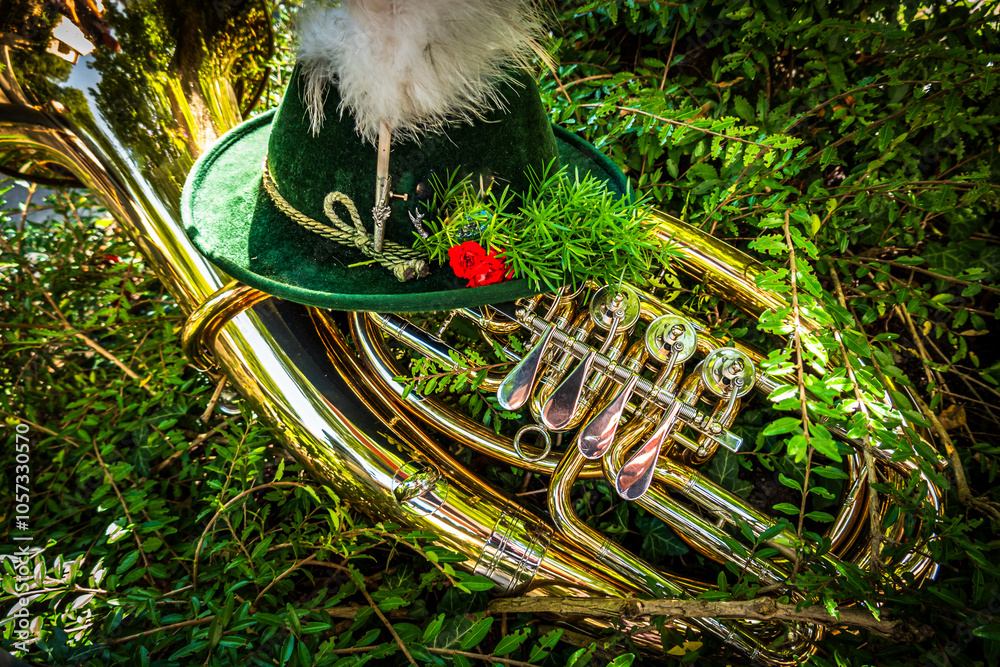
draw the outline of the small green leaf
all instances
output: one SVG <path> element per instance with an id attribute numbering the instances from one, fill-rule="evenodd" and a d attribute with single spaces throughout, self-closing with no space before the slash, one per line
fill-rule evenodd
<path id="1" fill-rule="evenodd" d="M 839 621 L 840 617 L 839 610 L 837 607 L 837 602 L 833 598 L 828 596 L 824 596 L 823 601 L 825 607 L 830 616 Z"/>
<path id="2" fill-rule="evenodd" d="M 563 631 L 560 627 L 549 632 L 539 639 L 538 643 L 533 647 L 528 660 L 530 662 L 534 662 L 548 655 L 550 649 L 556 645 L 563 634 Z"/>
<path id="3" fill-rule="evenodd" d="M 290 660 L 296 644 L 294 635 L 289 634 L 286 639 L 282 648 L 281 654 L 281 664 L 287 664 Z"/>
<path id="4" fill-rule="evenodd" d="M 478 591 L 486 591 L 494 589 L 494 582 L 486 577 L 470 575 L 465 575 L 461 573 L 465 576 L 461 576 L 461 582 L 464 588 L 471 592 Z"/>
<path id="5" fill-rule="evenodd" d="M 788 487 L 800 492 L 802 491 L 802 486 L 800 482 L 796 480 L 790 478 L 779 472 L 779 482 L 787 487 Z"/>
<path id="6" fill-rule="evenodd" d="M 743 96 L 736 96 L 733 100 L 736 112 L 743 120 L 750 121 L 755 118 L 755 113 L 751 104 Z"/>
<path id="7" fill-rule="evenodd" d="M 596 643 L 591 643 L 589 647 L 579 649 L 573 653 L 567 661 L 564 667 L 576 667 L 579 665 L 587 665 L 592 657 L 596 650 Z"/>
<path id="8" fill-rule="evenodd" d="M 208 641 L 210 646 L 214 648 L 220 642 L 225 625 L 222 621 L 221 615 L 216 615 L 213 619 L 210 626 L 208 634 Z"/>
<path id="9" fill-rule="evenodd" d="M 468 650 L 478 645 L 483 640 L 490 629 L 494 619 L 489 616 L 478 621 L 462 636 L 460 645 L 463 650 Z"/>
<path id="10" fill-rule="evenodd" d="M 1000 640 L 1000 624 L 996 623 L 990 624 L 978 627 L 972 630 L 972 633 L 976 636 L 982 638 L 996 640 Z"/>
<path id="11" fill-rule="evenodd" d="M 531 631 L 527 627 L 502 638 L 497 644 L 491 655 L 500 656 L 504 656 L 519 648 L 530 635 Z"/>
<path id="12" fill-rule="evenodd" d="M 848 479 L 849 475 L 844 471 L 838 468 L 831 466 L 818 466 L 811 469 L 813 473 L 819 476 L 830 479 Z"/>
<path id="13" fill-rule="evenodd" d="M 783 512 L 790 515 L 796 515 L 800 513 L 800 508 L 793 505 L 789 503 L 780 503 L 775 505 L 773 509 Z"/>
<path id="14" fill-rule="evenodd" d="M 444 624 L 445 614 L 440 614 L 425 627 L 423 634 L 423 642 L 428 643 L 436 637 Z"/>
<path id="15" fill-rule="evenodd" d="M 793 417 L 782 417 L 767 425 L 762 431 L 763 435 L 767 436 L 784 434 L 789 433 L 801 428 L 801 419 Z"/>
<path id="16" fill-rule="evenodd" d="M 300 621 L 296 612 L 290 603 L 286 603 L 286 609 L 288 613 L 286 616 L 286 623 L 288 627 L 296 637 L 300 636 L 302 631 Z"/>
<path id="17" fill-rule="evenodd" d="M 783 524 L 779 523 L 769 527 L 761 533 L 758 539 L 760 542 L 764 542 L 773 538 L 782 533 L 785 527 Z"/>
<path id="18" fill-rule="evenodd" d="M 128 552 L 116 569 L 116 572 L 120 574 L 123 573 L 132 567 L 137 561 L 140 555 L 138 550 Z"/>

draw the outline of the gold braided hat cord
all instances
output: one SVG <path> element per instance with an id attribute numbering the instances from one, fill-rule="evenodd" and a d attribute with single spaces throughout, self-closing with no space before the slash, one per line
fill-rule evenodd
<path id="1" fill-rule="evenodd" d="M 392 272 L 395 277 L 402 282 L 412 278 L 426 276 L 430 270 L 425 254 L 391 241 L 384 241 L 382 252 L 375 252 L 373 240 L 364 227 L 354 203 L 348 196 L 336 191 L 328 194 L 324 200 L 324 213 L 329 219 L 333 226 L 321 223 L 298 210 L 281 196 L 265 162 L 263 173 L 263 182 L 264 188 L 278 209 L 289 218 L 304 228 L 343 245 L 354 246 Z M 336 213 L 332 207 L 337 203 L 343 205 L 348 211 L 353 223 L 353 227 L 346 224 Z"/>

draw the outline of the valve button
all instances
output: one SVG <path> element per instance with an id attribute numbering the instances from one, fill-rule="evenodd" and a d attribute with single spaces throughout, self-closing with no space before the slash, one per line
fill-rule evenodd
<path id="1" fill-rule="evenodd" d="M 614 322 L 616 310 L 620 312 L 620 321 L 618 325 L 618 331 L 630 331 L 638 321 L 640 313 L 640 305 L 639 298 L 630 287 L 623 285 L 618 289 L 606 285 L 598 290 L 590 300 L 590 316 L 595 325 L 605 331 L 609 330 Z"/>
<path id="2" fill-rule="evenodd" d="M 756 369 L 751 359 L 743 352 L 734 348 L 717 348 L 707 355 L 700 366 L 702 379 L 707 388 L 720 398 L 727 398 L 732 396 L 732 389 L 736 388 L 735 398 L 741 397 L 748 393 L 754 385 Z M 738 378 L 742 382 L 735 382 Z"/>
<path id="3" fill-rule="evenodd" d="M 694 326 L 683 318 L 673 315 L 662 315 L 653 320 L 647 328 L 645 336 L 645 345 L 650 356 L 661 362 L 666 362 L 673 356 L 674 365 L 682 363 L 691 357 L 696 349 L 696 342 L 697 338 Z M 676 343 L 680 343 L 683 347 L 677 351 Z"/>

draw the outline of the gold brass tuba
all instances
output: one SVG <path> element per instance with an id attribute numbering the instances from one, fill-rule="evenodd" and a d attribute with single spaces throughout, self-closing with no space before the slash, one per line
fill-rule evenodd
<path id="1" fill-rule="evenodd" d="M 714 561 L 734 563 L 768 583 L 784 582 L 797 540 L 792 531 L 772 529 L 775 520 L 697 471 L 720 447 L 736 450 L 742 445 L 731 427 L 752 391 L 768 395 L 780 385 L 760 369 L 761 351 L 714 339 L 702 325 L 655 295 L 630 288 L 588 285 L 577 292 L 535 297 L 515 304 L 455 311 L 505 350 L 514 369 L 484 377 L 480 386 L 497 392 L 501 406 L 528 411 L 545 427 L 524 426 L 514 438 L 501 435 L 434 397 L 406 390 L 398 348 L 457 366 L 460 356 L 439 337 L 396 315 L 326 312 L 281 301 L 235 283 L 198 254 L 180 226 L 179 203 L 182 183 L 195 158 L 250 110 L 269 78 L 260 63 L 270 55 L 270 19 L 262 1 L 139 0 L 110 7 L 99 24 L 53 33 L 27 0 L 23 15 L 0 15 L 0 162 L 7 172 L 78 183 L 95 190 L 180 305 L 190 314 L 183 341 L 192 363 L 222 371 L 257 414 L 280 432 L 287 447 L 312 474 L 372 516 L 437 534 L 442 545 L 466 557 L 465 567 L 494 581 L 500 594 L 694 597 L 712 586 L 659 570 L 590 528 L 572 507 L 570 491 L 577 478 L 605 478 L 616 491 L 670 526 L 690 547 Z M 678 248 L 682 269 L 753 316 L 783 305 L 782 299 L 755 287 L 759 267 L 751 258 L 670 216 L 654 214 L 661 234 Z M 795 664 L 814 650 L 824 628 L 704 618 L 674 621 L 675 626 L 712 633 L 754 661 L 772 665 Z M 845 500 L 827 536 L 832 548 L 820 558 L 833 569 L 846 560 L 864 565 L 871 557 L 867 535 L 869 515 L 865 465 L 857 447 L 846 463 Z M 548 517 L 487 485 L 458 462 L 448 441 L 549 478 Z M 745 525 L 779 553 L 771 559 L 746 558 L 731 546 L 730 528 Z M 890 569 L 918 580 L 936 575 L 936 567 L 927 557 L 913 552 L 889 562 Z M 921 471 L 875 447 L 880 475 L 901 484 Z M 888 524 L 886 536 L 897 539 L 916 530 L 885 498 L 873 513 Z M 659 647 L 657 632 L 650 626 L 637 628 L 636 639 L 642 646 Z M 927 503 L 940 508 L 938 489 L 926 478 Z M 523 342 L 522 353 L 511 350 L 506 341 L 516 333 Z M 601 627 L 594 619 L 573 620 L 588 629 Z"/>

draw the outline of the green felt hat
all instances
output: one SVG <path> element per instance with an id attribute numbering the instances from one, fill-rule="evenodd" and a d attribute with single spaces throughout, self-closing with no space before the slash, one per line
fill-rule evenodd
<path id="1" fill-rule="evenodd" d="M 349 239 L 340 243 L 302 226 L 306 218 L 331 229 L 330 212 L 351 230 L 359 224 L 372 234 L 378 148 L 360 138 L 349 115 L 340 113 L 336 86 L 331 86 L 325 104 L 325 121 L 317 135 L 312 132 L 304 98 L 305 83 L 301 67 L 296 68 L 279 108 L 249 120 L 226 134 L 196 162 L 183 189 L 182 218 L 188 235 L 202 253 L 234 278 L 272 295 L 307 305 L 344 310 L 407 312 L 454 309 L 507 301 L 536 293 L 524 279 L 472 288 L 447 265 L 429 267 L 429 274 L 414 278 L 415 269 L 391 271 L 376 262 L 353 267 L 370 259 Z M 463 120 L 444 127 L 443 131 L 392 143 L 390 169 L 392 195 L 385 234 L 386 246 L 408 250 L 416 237 L 411 215 L 417 213 L 435 175 L 441 178 L 455 170 L 519 192 L 527 191 L 529 170 L 539 173 L 553 161 L 582 176 L 588 173 L 607 182 L 608 188 L 624 197 L 629 189 L 623 173 L 592 145 L 549 122 L 534 81 L 525 75 L 514 75 L 497 89 L 505 105 L 470 123 Z"/>

